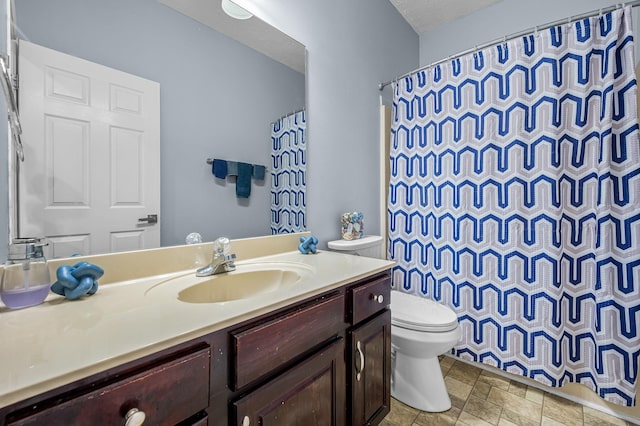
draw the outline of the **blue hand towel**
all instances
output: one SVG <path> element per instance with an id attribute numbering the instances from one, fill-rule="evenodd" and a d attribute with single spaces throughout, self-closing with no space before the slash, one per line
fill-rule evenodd
<path id="1" fill-rule="evenodd" d="M 226 160 L 218 159 L 214 159 L 212 167 L 212 172 L 213 174 L 216 178 L 225 179 L 227 174 L 227 162 Z"/>
<path id="2" fill-rule="evenodd" d="M 265 166 L 259 165 L 255 165 L 254 163 L 253 168 L 253 178 L 257 180 L 264 180 L 265 174 Z"/>
<path id="3" fill-rule="evenodd" d="M 251 191 L 252 165 L 247 163 L 238 162 L 238 174 L 236 182 L 236 196 L 239 198 L 249 198 Z"/>
<path id="4" fill-rule="evenodd" d="M 235 161 L 227 161 L 227 176 L 237 176 L 238 174 L 238 163 Z"/>

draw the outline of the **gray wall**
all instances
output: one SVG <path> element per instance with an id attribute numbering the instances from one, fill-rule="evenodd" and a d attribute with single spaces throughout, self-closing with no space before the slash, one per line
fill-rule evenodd
<path id="1" fill-rule="evenodd" d="M 387 0 L 259 0 L 237 0 L 238 3 L 307 46 L 308 52 L 307 95 L 309 117 L 308 168 L 308 229 L 319 238 L 323 248 L 328 240 L 340 238 L 339 215 L 345 211 L 359 210 L 364 213 L 365 233 L 379 234 L 379 191 L 378 187 L 379 137 L 379 98 L 377 84 L 418 66 L 418 36 Z"/>
<path id="2" fill-rule="evenodd" d="M 41 45 L 159 82 L 161 87 L 161 197 L 162 245 L 182 244 L 186 235 L 194 231 L 200 232 L 207 241 L 223 235 L 235 238 L 268 234 L 270 230 L 270 181 L 253 181 L 251 197 L 247 199 L 236 199 L 234 182 L 213 179 L 210 166 L 205 163 L 207 156 L 268 165 L 270 153 L 270 121 L 304 106 L 305 81 L 304 76 L 153 0 L 82 0 L 18 0 L 17 5 L 17 21 L 23 38 Z"/>
<path id="3" fill-rule="evenodd" d="M 588 12 L 620 3 L 612 0 L 503 0 L 488 8 L 479 11 L 449 24 L 443 25 L 432 31 L 420 34 L 420 66 L 425 66 L 446 57 L 487 42 L 491 42 L 502 37 L 558 20 Z"/>

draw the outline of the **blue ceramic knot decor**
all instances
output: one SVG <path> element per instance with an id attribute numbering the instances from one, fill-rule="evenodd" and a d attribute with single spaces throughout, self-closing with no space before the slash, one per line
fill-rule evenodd
<path id="1" fill-rule="evenodd" d="M 98 266 L 87 262 L 81 262 L 73 266 L 64 265 L 59 267 L 56 272 L 57 281 L 51 286 L 51 291 L 57 294 L 64 296 L 70 300 L 75 300 L 85 295 L 92 295 L 96 293 L 98 289 L 98 279 L 104 274 L 104 270 Z"/>
<path id="2" fill-rule="evenodd" d="M 301 242 L 298 247 L 298 250 L 303 254 L 309 254 L 310 252 L 316 254 L 317 250 L 318 239 L 312 235 L 308 237 L 300 237 Z"/>

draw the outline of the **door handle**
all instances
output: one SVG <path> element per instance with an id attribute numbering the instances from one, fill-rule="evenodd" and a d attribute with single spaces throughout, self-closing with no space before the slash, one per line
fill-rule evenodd
<path id="1" fill-rule="evenodd" d="M 140 218 L 139 217 L 138 222 L 146 222 L 149 224 L 156 224 L 158 221 L 158 215 L 156 214 L 150 214 L 145 218 Z"/>

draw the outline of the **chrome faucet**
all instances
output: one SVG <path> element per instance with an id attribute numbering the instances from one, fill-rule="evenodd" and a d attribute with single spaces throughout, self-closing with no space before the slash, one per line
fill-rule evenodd
<path id="1" fill-rule="evenodd" d="M 214 241 L 213 246 L 214 248 L 212 262 L 207 266 L 197 269 L 196 276 L 201 277 L 213 275 L 233 271 L 236 269 L 234 262 L 236 255 L 230 252 L 230 243 L 228 238 L 220 237 Z"/>

